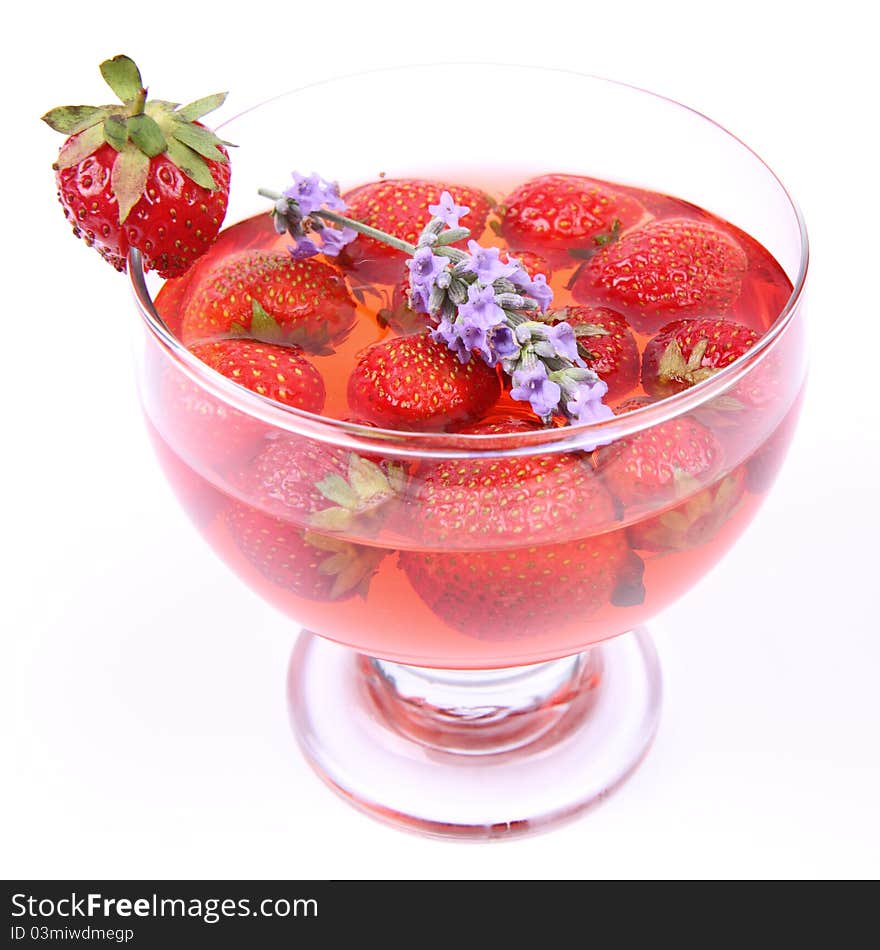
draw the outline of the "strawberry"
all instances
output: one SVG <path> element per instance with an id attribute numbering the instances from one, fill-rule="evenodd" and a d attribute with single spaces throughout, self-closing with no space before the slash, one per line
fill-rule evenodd
<path id="1" fill-rule="evenodd" d="M 609 490 L 625 506 L 648 506 L 652 508 L 672 502 L 685 492 L 691 493 L 694 484 L 704 484 L 719 470 L 723 454 L 721 446 L 710 430 L 689 416 L 683 416 L 659 424 L 598 450 L 595 456 L 598 470 Z"/>
<path id="2" fill-rule="evenodd" d="M 134 247 L 142 252 L 146 269 L 155 269 L 163 277 L 177 277 L 211 246 L 219 231 L 227 208 L 230 173 L 226 144 L 196 120 L 223 104 L 225 94 L 213 95 L 181 107 L 161 100 L 148 101 L 138 68 L 127 56 L 117 56 L 100 64 L 103 77 L 121 101 L 121 105 L 59 107 L 45 114 L 42 120 L 67 137 L 54 166 L 59 199 L 76 236 L 82 238 L 118 270 L 125 270 L 128 252 Z"/>
<path id="3" fill-rule="evenodd" d="M 483 230 L 491 207 L 489 200 L 482 192 L 466 186 L 416 179 L 389 179 L 374 182 L 357 187 L 343 195 L 347 205 L 346 215 L 368 225 L 414 244 L 432 216 L 428 208 L 438 203 L 442 192 L 449 191 L 456 203 L 469 208 L 469 213 L 461 221 L 462 226 L 470 229 L 472 237 L 477 238 Z M 345 249 L 342 259 L 348 266 L 367 279 L 388 283 L 395 282 L 404 268 L 405 254 L 373 239 L 360 236 Z"/>
<path id="4" fill-rule="evenodd" d="M 337 538 L 302 529 L 241 503 L 233 503 L 226 516 L 227 527 L 245 558 L 270 582 L 297 596 L 314 601 L 334 601 L 346 599 L 356 594 L 365 596 L 371 579 L 387 552 L 382 549 L 356 544 Z"/>
<path id="5" fill-rule="evenodd" d="M 622 531 L 607 531 L 569 541 L 570 535 L 605 529 L 617 519 L 613 500 L 581 456 L 572 453 L 522 457 L 440 461 L 423 474 L 412 514 L 424 543 L 440 549 L 468 547 L 482 550 L 437 550 L 401 552 L 400 562 L 415 590 L 436 614 L 457 630 L 482 639 L 508 640 L 543 633 L 566 623 L 576 625 L 607 602 L 636 603 L 640 576 Z M 470 432 L 480 434 L 519 433 L 536 427 L 516 418 L 473 427 Z"/>
<path id="6" fill-rule="evenodd" d="M 618 229 L 626 230 L 640 223 L 647 215 L 639 201 L 603 181 L 575 175 L 549 174 L 528 180 L 513 191 L 503 203 L 504 211 L 500 232 L 512 247 L 551 255 L 552 259 L 560 263 L 570 263 L 569 250 L 578 247 L 592 247 L 595 238 L 614 230 L 616 220 Z"/>
<path id="7" fill-rule="evenodd" d="M 687 498 L 682 503 L 660 514 L 632 524 L 628 529 L 628 538 L 634 548 L 656 552 L 669 552 L 687 550 L 707 543 L 717 536 L 740 503 L 744 493 L 746 473 L 744 467 L 740 466 L 711 486 L 701 489 L 699 483 L 693 480 L 688 484 L 689 476 L 680 477 L 677 486 L 680 493 Z"/>
<path id="8" fill-rule="evenodd" d="M 739 295 L 747 264 L 746 254 L 737 241 L 724 230 L 706 221 L 687 218 L 671 218 L 653 221 L 626 234 L 602 247 L 591 257 L 573 288 L 575 299 L 586 302 L 602 302 L 623 311 L 637 329 L 651 331 L 673 318 L 722 314 Z"/>
<path id="9" fill-rule="evenodd" d="M 165 281 L 155 300 L 156 307 L 168 327 L 176 337 L 181 338 L 183 314 L 188 300 L 190 288 L 199 286 L 203 275 L 219 261 L 230 255 L 248 248 L 271 250 L 277 245 L 278 237 L 271 225 L 267 215 L 260 214 L 227 227 L 220 232 L 208 252 L 201 257 L 180 277 Z"/>
<path id="10" fill-rule="evenodd" d="M 345 450 L 301 437 L 282 436 L 268 439 L 262 450 L 235 478 L 239 494 L 263 512 L 306 528 L 323 531 L 346 530 L 356 525 L 361 533 L 377 528 L 394 506 L 389 504 L 404 492 L 406 473 L 400 464 L 382 460 L 370 460 Z"/>
<path id="11" fill-rule="evenodd" d="M 221 259 L 198 276 L 188 295 L 182 321 L 182 338 L 186 344 L 229 335 L 236 332 L 274 343 L 297 344 L 310 353 L 327 353 L 331 345 L 344 339 L 353 326 L 356 312 L 341 275 L 331 266 L 311 259 L 293 260 L 289 254 L 257 250 L 244 250 Z"/>
<path id="12" fill-rule="evenodd" d="M 640 357 L 635 339 L 626 322 L 618 312 L 602 307 L 570 307 L 559 313 L 560 317 L 572 326 L 578 339 L 581 354 L 590 369 L 594 370 L 608 386 L 607 398 L 611 401 L 619 399 L 633 388 L 638 380 Z"/>
<path id="13" fill-rule="evenodd" d="M 323 378 L 316 368 L 295 347 L 284 347 L 246 339 L 228 339 L 200 343 L 190 347 L 192 353 L 213 369 L 237 383 L 257 393 L 282 404 L 313 413 L 319 413 L 323 407 L 326 393 Z"/>
<path id="14" fill-rule="evenodd" d="M 442 342 L 435 342 L 427 332 L 419 335 L 399 338 L 369 347 L 363 354 L 351 374 L 348 385 L 348 403 L 355 416 L 386 429 L 421 430 L 444 430 L 454 425 L 475 421 L 498 400 L 502 391 L 497 372 L 475 357 L 464 365 Z"/>
<path id="15" fill-rule="evenodd" d="M 232 504 L 226 519 L 228 530 L 245 557 L 272 583 L 309 600 L 339 600 L 365 591 L 386 550 L 352 543 L 323 532 L 358 528 L 359 535 L 377 529 L 387 512 L 386 504 L 403 490 L 405 475 L 401 467 L 393 463 L 378 464 L 337 448 L 300 437 L 285 436 L 269 439 L 257 457 L 236 478 L 239 495 L 250 502 Z"/>
<path id="16" fill-rule="evenodd" d="M 680 320 L 667 324 L 645 347 L 642 366 L 642 384 L 647 393 L 657 396 L 665 396 L 680 391 L 706 379 L 744 354 L 760 338 L 757 332 L 736 322 L 710 318 L 701 318 L 692 320 Z"/>

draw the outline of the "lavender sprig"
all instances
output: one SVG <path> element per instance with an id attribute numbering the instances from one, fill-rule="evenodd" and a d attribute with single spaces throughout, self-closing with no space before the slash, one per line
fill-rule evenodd
<path id="1" fill-rule="evenodd" d="M 476 354 L 490 366 L 500 366 L 512 379 L 511 397 L 527 402 L 547 425 L 554 416 L 562 416 L 570 423 L 596 422 L 614 415 L 603 402 L 608 386 L 582 361 L 573 327 L 548 312 L 554 295 L 543 274 L 530 275 L 517 257 L 501 261 L 499 249 L 468 240 L 468 252 L 450 246 L 470 237 L 470 231 L 458 223 L 470 210 L 456 204 L 450 193 L 444 190 L 437 205 L 428 206 L 433 216 L 414 245 L 341 214 L 345 209 L 338 187 L 315 174 L 306 177 L 293 172 L 294 185 L 282 194 L 261 189 L 260 194 L 275 201 L 273 216 L 276 231 L 290 234 L 297 243 L 289 249 L 296 259 L 321 253 L 335 255 L 359 233 L 403 251 L 408 257 L 410 307 L 432 318 L 432 339 L 445 344 L 465 364 Z M 321 237 L 320 247 L 312 238 Z"/>

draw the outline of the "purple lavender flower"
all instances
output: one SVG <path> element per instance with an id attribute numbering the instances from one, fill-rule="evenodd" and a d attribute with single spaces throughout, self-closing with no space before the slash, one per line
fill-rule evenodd
<path id="1" fill-rule="evenodd" d="M 534 299 L 538 304 L 540 311 L 546 312 L 552 302 L 553 296 L 553 289 L 547 284 L 546 275 L 537 272 L 533 277 L 529 275 L 518 258 L 509 255 L 508 260 L 517 269 L 507 277 L 521 293 Z"/>
<path id="2" fill-rule="evenodd" d="M 419 247 L 407 263 L 410 273 L 410 286 L 415 291 L 422 291 L 425 297 L 429 298 L 438 278 L 447 268 L 449 262 L 447 258 L 433 254 L 429 246 Z"/>
<path id="3" fill-rule="evenodd" d="M 576 392 L 573 397 L 566 402 L 565 407 L 566 414 L 571 421 L 579 424 L 602 421 L 613 416 L 613 411 L 606 405 L 602 401 L 608 390 L 607 384 L 600 379 L 594 382 L 584 381 L 578 384 Z"/>
<path id="4" fill-rule="evenodd" d="M 468 247 L 471 257 L 464 270 L 476 274 L 478 280 L 484 284 L 491 285 L 496 279 L 509 277 L 519 269 L 515 264 L 501 262 L 499 258 L 500 250 L 496 247 L 482 247 L 474 240 L 469 240 Z"/>
<path id="5" fill-rule="evenodd" d="M 288 249 L 293 259 L 300 260 L 312 257 L 320 253 L 320 248 L 309 238 L 300 235 L 296 239 L 296 246 L 289 245 Z"/>
<path id="6" fill-rule="evenodd" d="M 304 176 L 295 171 L 291 173 L 295 184 L 283 192 L 284 197 L 295 200 L 299 206 L 302 215 L 307 216 L 325 206 L 333 210 L 345 210 L 345 204 L 340 197 L 337 184 L 326 181 L 314 172 L 308 176 Z"/>
<path id="7" fill-rule="evenodd" d="M 460 325 L 454 324 L 444 317 L 435 329 L 430 331 L 430 335 L 435 342 L 442 342 L 456 355 L 462 364 L 468 363 L 471 358 L 470 348 L 465 343 L 460 334 Z"/>
<path id="8" fill-rule="evenodd" d="M 320 232 L 322 240 L 321 252 L 329 256 L 337 256 L 343 248 L 357 237 L 357 233 L 354 229 L 347 227 L 340 229 L 329 227 L 325 227 Z"/>
<path id="9" fill-rule="evenodd" d="M 489 365 L 495 365 L 499 362 L 513 360 L 519 357 L 521 348 L 512 329 L 506 325 L 500 325 L 491 328 L 489 339 L 489 345 L 493 355 L 493 360 Z"/>
<path id="10" fill-rule="evenodd" d="M 503 309 L 498 305 L 495 299 L 495 292 L 491 286 L 482 286 L 475 283 L 468 286 L 468 301 L 459 307 L 459 315 L 464 320 L 478 325 L 487 330 L 504 322 L 505 317 Z"/>
<path id="11" fill-rule="evenodd" d="M 544 331 L 546 340 L 552 348 L 556 356 L 569 361 L 576 365 L 584 365 L 578 354 L 576 335 L 569 323 L 563 322 L 553 326 L 547 326 Z"/>
<path id="12" fill-rule="evenodd" d="M 553 290 L 547 283 L 545 275 L 537 272 L 531 280 L 529 287 L 526 290 L 526 295 L 531 297 L 537 301 L 540 311 L 546 312 L 553 300 Z"/>
<path id="13" fill-rule="evenodd" d="M 460 218 L 465 216 L 471 211 L 469 207 L 456 205 L 452 195 L 447 191 L 442 191 L 438 205 L 429 205 L 428 209 L 432 216 L 440 218 L 448 228 L 458 228 Z"/>
<path id="14" fill-rule="evenodd" d="M 529 401 L 534 412 L 544 420 L 548 420 L 557 409 L 562 393 L 561 386 L 548 378 L 547 369 L 543 362 L 535 361 L 526 366 L 522 366 L 513 372 L 513 387 L 510 393 L 511 397 L 518 400 Z"/>

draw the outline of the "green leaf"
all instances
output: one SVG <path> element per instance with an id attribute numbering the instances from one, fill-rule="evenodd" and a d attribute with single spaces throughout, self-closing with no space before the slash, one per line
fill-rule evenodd
<path id="1" fill-rule="evenodd" d="M 127 55 L 118 55 L 100 64 L 100 70 L 103 78 L 120 100 L 127 103 L 137 98 L 143 91 L 143 85 L 140 73 L 136 65 Z"/>
<path id="2" fill-rule="evenodd" d="M 118 115 L 111 115 L 103 122 L 103 136 L 105 141 L 119 153 L 123 150 L 128 140 L 128 127 L 125 119 Z"/>
<path id="3" fill-rule="evenodd" d="M 220 141 L 212 132 L 202 127 L 186 123 L 174 123 L 171 134 L 179 141 L 188 146 L 203 157 L 217 162 L 224 163 L 228 161 L 227 157 L 216 147 Z"/>
<path id="4" fill-rule="evenodd" d="M 130 118 L 127 123 L 129 138 L 146 156 L 153 157 L 165 151 L 167 147 L 166 139 L 157 123 L 147 115 L 141 114 Z"/>
<path id="5" fill-rule="evenodd" d="M 68 135 L 76 134 L 103 120 L 117 110 L 118 106 L 101 106 L 75 105 L 54 108 L 41 117 L 53 130 Z"/>
<path id="6" fill-rule="evenodd" d="M 215 110 L 223 104 L 228 94 L 225 92 L 207 96 L 190 103 L 182 107 L 176 114 L 187 121 L 194 121 Z"/>
<path id="7" fill-rule="evenodd" d="M 347 482 L 339 475 L 334 472 L 318 482 L 315 486 L 321 494 L 329 500 L 346 509 L 353 511 L 357 509 L 359 500 L 357 494 Z"/>
<path id="8" fill-rule="evenodd" d="M 142 196 L 146 187 L 150 163 L 150 159 L 133 144 L 129 144 L 116 156 L 111 173 L 111 188 L 118 202 L 120 224 L 124 223 L 132 208 Z"/>
<path id="9" fill-rule="evenodd" d="M 280 343 L 283 339 L 283 331 L 275 319 L 270 315 L 266 311 L 256 299 L 252 299 L 251 309 L 252 313 L 251 323 L 249 332 L 252 337 L 267 343 Z"/>
<path id="10" fill-rule="evenodd" d="M 167 142 L 167 157 L 194 182 L 200 186 L 210 191 L 217 191 L 217 186 L 205 161 L 198 153 L 172 136 Z"/>
<path id="11" fill-rule="evenodd" d="M 99 124 L 89 128 L 68 140 L 61 149 L 54 167 L 58 169 L 63 169 L 75 165 L 94 152 L 104 143 L 103 125 Z"/>

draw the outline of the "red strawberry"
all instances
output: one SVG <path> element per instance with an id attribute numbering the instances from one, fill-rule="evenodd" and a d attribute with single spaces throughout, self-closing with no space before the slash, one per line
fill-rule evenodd
<path id="1" fill-rule="evenodd" d="M 551 174 L 531 179 L 514 190 L 504 202 L 505 211 L 500 231 L 512 247 L 551 254 L 554 261 L 572 263 L 568 253 L 573 248 L 592 248 L 596 237 L 612 232 L 616 220 L 620 229 L 625 230 L 639 224 L 647 215 L 640 202 L 603 181 L 575 175 Z"/>
<path id="2" fill-rule="evenodd" d="M 680 320 L 667 324 L 646 346 L 643 357 L 642 372 L 642 385 L 647 392 L 656 396 L 665 396 L 685 389 L 710 377 L 745 353 L 759 338 L 759 333 L 736 322 L 710 318 L 700 318 L 693 320 Z"/>
<path id="3" fill-rule="evenodd" d="M 319 530 L 346 530 L 356 525 L 361 533 L 377 528 L 394 506 L 390 503 L 403 494 L 406 475 L 401 465 L 393 462 L 368 460 L 346 450 L 301 437 L 284 436 L 268 439 L 259 455 L 240 472 L 236 479 L 239 495 L 261 511 L 304 528 Z"/>
<path id="4" fill-rule="evenodd" d="M 542 544 L 565 539 L 607 526 L 615 520 L 615 506 L 585 457 L 574 453 L 551 453 L 539 455 L 444 461 L 439 462 L 422 475 L 416 511 L 421 535 L 432 543 L 462 548 L 488 546 L 495 544 Z M 466 428 L 470 434 L 492 435 L 527 432 L 538 428 L 538 424 L 519 417 L 503 417 Z"/>
<path id="5" fill-rule="evenodd" d="M 245 250 L 221 259 L 194 282 L 187 299 L 182 324 L 183 341 L 188 344 L 206 339 L 227 336 L 237 330 L 267 341 L 299 345 L 308 352 L 326 353 L 330 345 L 343 339 L 353 327 L 356 311 L 341 275 L 329 265 L 310 259 L 295 261 L 288 254 L 254 250 Z"/>
<path id="6" fill-rule="evenodd" d="M 302 529 L 244 504 L 234 502 L 226 516 L 227 527 L 244 556 L 273 584 L 297 596 L 314 601 L 332 601 L 346 599 L 357 593 L 365 597 L 371 579 L 386 552 L 382 549 L 359 545 L 337 538 Z"/>
<path id="7" fill-rule="evenodd" d="M 720 532 L 743 498 L 746 473 L 744 467 L 740 466 L 715 484 L 701 490 L 695 479 L 688 486 L 688 476 L 679 479 L 677 488 L 681 494 L 688 495 L 689 488 L 692 493 L 680 504 L 660 514 L 632 524 L 628 530 L 628 538 L 634 548 L 658 552 L 666 552 L 686 550 L 708 543 Z"/>
<path id="8" fill-rule="evenodd" d="M 365 592 L 369 581 L 387 551 L 349 542 L 323 532 L 358 528 L 359 533 L 376 530 L 388 511 L 388 503 L 403 490 L 404 474 L 398 465 L 371 462 L 345 450 L 299 437 L 285 436 L 268 440 L 260 454 L 237 476 L 238 491 L 250 504 L 234 503 L 227 515 L 227 527 L 244 555 L 268 581 L 309 600 L 334 600 Z"/>
<path id="9" fill-rule="evenodd" d="M 201 361 L 240 385 L 282 404 L 313 413 L 319 413 L 323 407 L 326 393 L 323 377 L 297 348 L 279 346 L 241 338 L 211 341 L 193 345 L 190 349 Z"/>
<path id="10" fill-rule="evenodd" d="M 145 266 L 165 277 L 179 276 L 212 245 L 226 213 L 230 171 L 225 144 L 196 120 L 223 104 L 225 94 L 210 96 L 182 107 L 158 99 L 148 103 L 138 67 L 125 55 L 101 63 L 101 73 L 123 105 L 57 107 L 42 117 L 52 128 L 67 135 L 55 165 L 59 199 L 76 235 L 92 246 L 118 270 L 124 270 L 129 249 L 136 248 L 143 253 Z"/>
<path id="11" fill-rule="evenodd" d="M 616 520 L 614 502 L 583 458 L 572 453 L 440 462 L 424 473 L 413 508 L 424 543 L 447 550 L 402 552 L 399 560 L 415 590 L 442 619 L 465 634 L 484 639 L 508 640 L 545 633 L 566 624 L 576 625 L 607 602 L 635 603 L 633 557 L 622 531 L 606 531 L 574 540 L 560 540 L 606 528 Z M 519 418 L 471 429 L 486 434 L 526 431 L 532 427 Z M 619 590 L 621 579 L 628 590 Z"/>
<path id="12" fill-rule="evenodd" d="M 670 503 L 686 491 L 690 492 L 694 483 L 706 484 L 719 469 L 723 454 L 721 446 L 712 432 L 689 416 L 682 416 L 657 425 L 600 449 L 596 454 L 597 466 L 605 484 L 615 497 L 627 507 L 644 505 L 654 508 Z M 682 478 L 688 480 L 682 487 Z"/>
<path id="13" fill-rule="evenodd" d="M 457 204 L 468 207 L 470 212 L 461 220 L 461 226 L 470 229 L 472 237 L 477 238 L 483 230 L 491 207 L 488 198 L 481 192 L 466 186 L 416 179 L 389 179 L 373 182 L 356 188 L 343 195 L 347 205 L 346 215 L 368 225 L 414 244 L 432 216 L 428 208 L 438 203 L 442 192 L 449 191 Z M 405 254 L 373 239 L 360 236 L 346 247 L 343 258 L 349 266 L 367 279 L 383 282 L 396 282 L 404 266 Z"/>
<path id="14" fill-rule="evenodd" d="M 747 268 L 747 258 L 740 245 L 730 234 L 709 222 L 687 218 L 672 218 L 654 221 L 628 233 L 600 249 L 589 261 L 573 288 L 575 298 L 587 302 L 602 301 L 624 312 L 637 329 L 654 330 L 674 317 L 699 316 L 723 313 L 740 293 L 742 278 Z"/>
<path id="15" fill-rule="evenodd" d="M 620 398 L 635 386 L 639 375 L 639 351 L 635 339 L 623 317 L 614 311 L 601 307 L 569 307 L 560 313 L 561 318 L 572 326 L 580 344 L 581 353 L 588 367 L 595 371 L 608 386 L 608 400 L 612 401 Z"/>
<path id="16" fill-rule="evenodd" d="M 496 371 L 475 357 L 465 365 L 442 343 L 434 342 L 427 332 L 417 336 L 403 337 L 369 347 L 360 358 L 349 379 L 348 398 L 350 408 L 356 416 L 383 428 L 411 430 L 444 430 L 454 425 L 474 421 L 486 412 L 499 398 L 502 389 Z"/>

